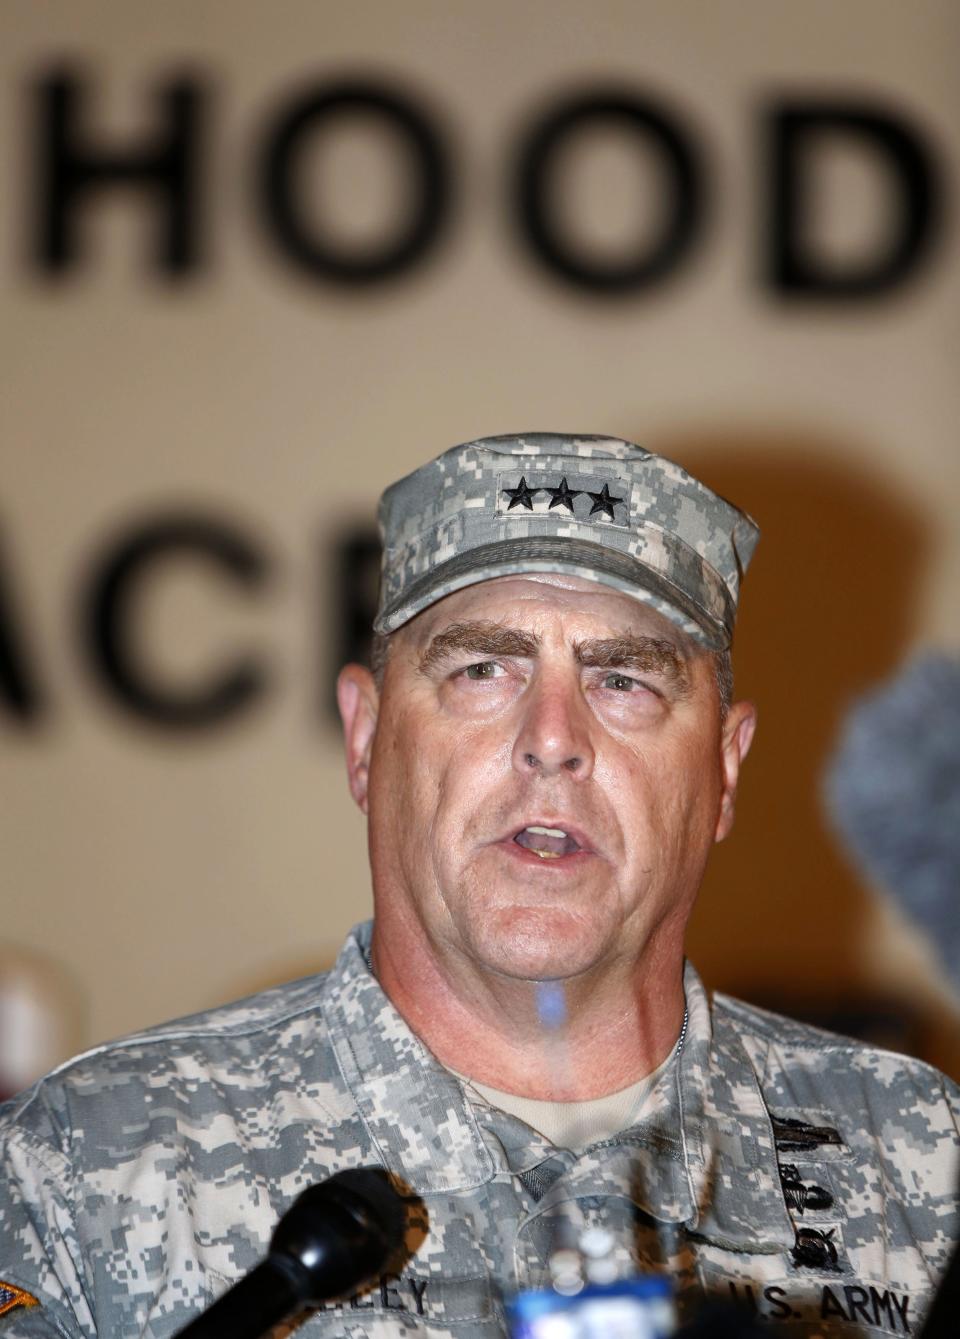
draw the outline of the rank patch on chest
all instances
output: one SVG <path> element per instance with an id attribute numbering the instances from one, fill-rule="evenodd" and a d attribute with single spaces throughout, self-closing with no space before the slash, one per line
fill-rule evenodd
<path id="1" fill-rule="evenodd" d="M 38 1300 L 28 1292 L 0 1279 L 0 1317 L 18 1308 L 29 1308 L 40 1305 Z"/>

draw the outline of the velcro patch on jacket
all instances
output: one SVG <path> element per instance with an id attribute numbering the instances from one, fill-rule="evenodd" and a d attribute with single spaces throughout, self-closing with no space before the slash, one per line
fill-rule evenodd
<path id="1" fill-rule="evenodd" d="M 40 1305 L 39 1300 L 25 1290 L 19 1288 L 12 1284 L 0 1279 L 0 1317 L 18 1308 L 28 1308 Z"/>

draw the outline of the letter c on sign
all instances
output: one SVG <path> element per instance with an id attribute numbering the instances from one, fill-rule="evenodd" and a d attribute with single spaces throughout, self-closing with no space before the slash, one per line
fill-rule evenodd
<path id="1" fill-rule="evenodd" d="M 134 640 L 136 604 L 145 578 L 159 565 L 174 556 L 188 555 L 248 592 L 260 587 L 268 574 L 267 557 L 234 528 L 212 518 L 174 515 L 148 521 L 113 544 L 97 563 L 83 594 L 80 611 L 83 646 L 95 673 L 113 698 L 140 721 L 158 727 L 185 731 L 214 726 L 238 715 L 261 693 L 267 679 L 263 666 L 244 656 L 208 682 L 176 693 L 153 677 L 137 652 Z"/>

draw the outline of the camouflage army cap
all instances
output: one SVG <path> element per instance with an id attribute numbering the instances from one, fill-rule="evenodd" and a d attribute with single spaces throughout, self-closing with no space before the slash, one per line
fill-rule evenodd
<path id="1" fill-rule="evenodd" d="M 760 534 L 753 520 L 671 461 L 623 440 L 599 436 L 533 433 L 485 438 L 454 447 L 390 486 L 381 499 L 379 514 L 383 556 L 380 602 L 373 630 L 389 634 L 440 598 L 467 586 L 496 577 L 540 572 L 563 573 L 591 579 L 631 595 L 656 609 L 701 644 L 714 650 L 730 646 L 741 579 Z"/>

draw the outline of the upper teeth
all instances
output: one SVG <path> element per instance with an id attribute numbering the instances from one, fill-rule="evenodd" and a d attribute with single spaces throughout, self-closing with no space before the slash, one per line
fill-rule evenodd
<path id="1" fill-rule="evenodd" d="M 559 838 L 566 838 L 568 834 L 564 830 L 550 828 L 541 826 L 528 826 L 525 831 L 538 835 L 544 835 Z"/>

